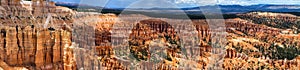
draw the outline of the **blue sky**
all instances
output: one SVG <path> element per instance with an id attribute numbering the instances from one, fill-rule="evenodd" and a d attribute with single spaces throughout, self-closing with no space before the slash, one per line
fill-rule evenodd
<path id="1" fill-rule="evenodd" d="M 51 1 L 60 2 L 68 2 L 85 4 L 99 6 L 104 6 L 110 8 L 125 8 L 129 6 L 133 6 L 142 8 L 147 7 L 171 7 L 169 6 L 168 5 L 172 4 L 171 8 L 172 7 L 193 7 L 197 6 L 210 5 L 217 5 L 215 4 L 224 5 L 247 5 L 264 4 L 272 4 L 289 5 L 300 5 L 300 0 L 53 0 Z"/>

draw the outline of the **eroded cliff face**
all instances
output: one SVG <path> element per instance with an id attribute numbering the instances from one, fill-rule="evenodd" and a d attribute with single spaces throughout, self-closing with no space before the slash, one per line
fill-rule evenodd
<path id="1" fill-rule="evenodd" d="M 100 22 L 91 21 L 86 23 L 73 24 L 72 28 L 65 24 L 59 28 L 54 28 L 50 27 L 48 28 L 38 27 L 34 25 L 30 26 L 3 26 L 0 28 L 1 32 L 0 37 L 0 53 L 1 63 L 0 67 L 4 69 L 31 69 L 59 70 L 63 69 L 67 70 L 84 69 L 131 69 L 130 64 L 135 62 L 128 61 L 120 59 L 121 58 L 115 55 L 123 51 L 117 51 L 111 44 L 111 31 L 113 23 L 112 22 L 98 21 Z M 295 69 L 299 64 L 299 57 L 292 60 L 276 59 L 264 55 L 275 55 L 269 51 L 262 51 L 270 49 L 270 45 L 281 45 L 285 47 L 298 45 L 299 37 L 280 33 L 282 30 L 248 22 L 240 19 L 230 19 L 226 21 L 227 32 L 229 33 L 228 40 L 229 41 L 226 46 L 226 54 L 224 57 L 224 63 L 220 65 L 225 69 L 245 69 L 250 68 L 257 69 L 267 66 L 274 69 L 280 68 L 283 69 Z M 204 20 L 199 21 L 197 20 L 193 24 L 196 28 L 198 34 L 196 35 L 200 38 L 199 41 L 198 47 L 189 48 L 184 52 L 188 52 L 186 57 L 195 59 L 190 61 L 178 54 L 173 45 L 169 47 L 168 51 L 165 52 L 166 56 L 163 61 L 156 64 L 145 61 L 140 61 L 134 69 L 156 69 L 160 70 L 167 69 L 179 69 L 183 66 L 189 66 L 193 69 L 207 69 L 209 64 L 214 60 L 208 59 L 211 57 L 213 48 L 211 47 L 212 35 L 207 24 Z M 137 57 L 128 59 L 134 59 L 149 58 L 149 56 L 139 55 L 139 53 L 143 53 L 149 49 L 143 47 L 143 42 L 147 45 L 156 39 L 159 39 L 160 35 L 164 34 L 165 37 L 160 38 L 161 42 L 170 43 L 170 44 L 179 43 L 176 40 L 175 32 L 172 32 L 172 28 L 167 29 L 167 27 L 154 27 L 157 26 L 163 26 L 165 25 L 160 25 L 150 22 L 157 22 L 159 21 L 145 20 L 143 24 L 139 24 L 135 29 L 132 29 L 132 35 L 129 42 L 133 42 L 135 40 L 143 40 L 137 45 L 142 47 L 131 47 L 133 53 L 126 53 L 129 54 L 138 55 Z M 87 15 L 87 17 L 73 18 L 76 19 L 87 20 L 91 18 L 103 16 L 101 13 L 97 15 Z M 150 37 L 143 34 L 151 31 L 157 29 L 158 32 L 150 34 Z M 152 45 L 147 48 L 162 47 L 167 47 L 163 45 Z M 106 16 L 98 19 L 117 18 L 114 16 L 110 17 Z M 124 47 L 134 46 L 137 44 L 125 44 Z M 182 60 L 186 60 L 187 63 L 182 63 Z M 165 38 L 170 35 L 170 39 Z M 281 44 L 273 44 L 275 43 L 283 43 Z M 123 50 L 127 52 L 131 50 Z M 141 50 L 135 50 L 137 49 L 143 49 Z"/>
<path id="2" fill-rule="evenodd" d="M 239 17 L 253 22 L 259 24 L 263 24 L 270 27 L 278 28 L 283 29 L 287 29 L 291 31 L 291 32 L 288 33 L 299 33 L 300 29 L 299 31 L 300 26 L 299 23 L 300 23 L 299 18 L 299 16 L 294 15 L 290 14 L 280 13 L 262 12 L 251 12 L 253 13 L 240 14 Z"/>
<path id="3" fill-rule="evenodd" d="M 36 70 L 34 69 L 43 70 L 60 70 L 64 69 L 64 64 L 72 60 L 68 59 L 64 60 L 63 56 L 70 57 L 63 54 L 69 52 L 74 52 L 72 51 L 68 51 L 64 52 L 67 47 L 68 49 L 71 45 L 71 31 L 63 29 L 65 25 L 69 25 L 72 21 L 71 16 L 72 18 L 72 10 L 65 8 L 55 6 L 52 1 L 46 6 L 44 1 L 40 1 L 39 3 L 44 3 L 37 5 L 37 1 L 35 0 L 32 1 L 32 6 L 29 6 L 29 4 L 21 4 L 19 0 L 12 1 L 8 0 L 1 0 L 0 6 L 1 10 L 0 18 L 1 22 L 0 31 L 1 29 L 0 42 L 0 63 L 0 67 L 6 70 L 12 70 L 23 69 Z M 72 65 L 75 66 L 75 64 Z"/>
<path id="4" fill-rule="evenodd" d="M 185 22 L 176 22 L 171 24 L 179 24 L 178 27 L 173 27 L 162 20 L 156 19 L 139 21 L 128 32 L 124 27 L 129 26 L 126 21 L 123 21 L 119 24 L 120 28 L 116 28 L 116 30 L 127 32 L 129 37 L 124 37 L 126 40 L 121 39 L 122 35 L 116 40 L 112 40 L 113 36 L 112 30 L 118 18 L 115 14 L 106 14 L 79 12 L 75 12 L 70 9 L 63 7 L 58 7 L 52 4 L 49 6 L 45 6 L 45 3 L 37 4 L 37 0 L 33 0 L 33 7 L 25 6 L 18 4 L 13 1 L 1 0 L 0 11 L 0 70 L 16 70 L 20 69 L 37 70 L 75 70 L 79 69 L 96 70 L 105 70 L 118 69 L 122 70 L 131 69 L 155 69 L 159 70 L 174 69 L 208 69 L 210 64 L 218 61 L 210 59 L 216 56 L 213 52 L 222 51 L 219 49 L 214 49 L 211 45 L 219 41 L 213 39 L 213 33 L 209 28 L 208 23 L 204 20 L 193 20 L 193 25 L 196 30 L 196 36 L 200 39 L 188 39 L 189 42 L 196 41 L 196 46 L 190 47 L 181 45 L 181 40 L 174 28 L 183 28 Z M 296 33 L 286 33 L 285 29 L 292 28 L 295 32 L 298 27 L 295 16 L 279 17 L 279 21 L 275 21 L 276 16 L 267 16 L 261 15 L 248 14 L 242 15 L 242 19 L 226 19 L 226 31 L 228 34 L 227 38 L 228 42 L 225 47 L 224 56 L 220 55 L 217 56 L 224 57 L 222 64 L 216 65 L 221 67 L 224 69 L 260 69 L 264 68 L 269 69 L 296 69 L 300 64 L 300 59 L 299 54 L 294 55 L 295 53 L 299 53 L 300 39 L 300 35 Z M 269 24 L 262 24 L 257 22 L 263 22 L 271 20 L 273 21 Z M 118 45 L 113 45 L 111 44 L 116 41 L 119 43 L 125 42 L 124 44 Z M 281 23 L 293 23 L 283 27 L 276 27 L 284 24 Z M 286 54 L 293 54 L 294 57 L 286 56 Z M 256 22 L 252 22 L 243 19 L 247 19 L 253 20 Z M 261 18 L 269 18 L 269 20 L 261 20 Z M 176 19 L 170 19 L 168 20 L 180 21 Z M 157 53 L 157 49 L 162 51 Z M 292 51 L 292 53 L 286 52 L 284 51 Z M 163 61 L 158 61 L 155 59 L 160 59 Z M 163 56 L 155 54 L 158 53 Z M 129 15 L 128 17 L 133 17 Z"/>
<path id="5" fill-rule="evenodd" d="M 1 38 L 0 36 L 1 42 L 1 52 L 0 50 L 1 56 L 1 60 L 10 66 L 15 66 L 26 67 L 29 69 L 63 69 L 63 59 L 64 49 L 67 45 L 67 47 L 71 45 L 71 33 L 67 31 L 63 30 L 62 30 L 40 29 L 33 26 L 27 26 L 23 28 L 19 27 L 13 27 L 3 26 L 0 28 L 1 30 Z"/>
<path id="6" fill-rule="evenodd" d="M 226 47 L 227 49 L 225 58 L 223 68 L 228 69 L 297 69 L 299 65 L 299 60 L 297 59 L 299 56 L 299 34 L 297 33 L 285 33 L 286 29 L 287 28 L 294 29 L 291 27 L 287 26 L 286 28 L 278 27 L 277 26 L 285 26 L 282 24 L 293 25 L 288 23 L 282 22 L 283 20 L 288 22 L 293 21 L 297 21 L 295 17 L 296 16 L 279 16 L 273 15 L 275 16 L 263 15 L 256 15 L 252 14 L 252 15 L 247 14 L 247 17 L 246 15 L 242 16 L 254 20 L 233 19 L 227 20 L 226 25 L 228 34 L 228 43 Z M 268 25 L 270 22 L 276 24 L 276 27 L 275 25 Z M 269 20 L 273 20 L 269 22 L 268 22 L 266 21 Z M 277 13 L 275 14 L 280 15 L 282 15 L 278 13 Z M 282 14 L 283 15 L 288 15 L 286 14 Z M 288 54 L 287 52 L 283 51 L 288 51 Z M 272 14 L 274 13 L 269 13 Z M 262 19 L 267 19 L 265 20 Z M 263 24 L 260 23 L 265 23 Z"/>

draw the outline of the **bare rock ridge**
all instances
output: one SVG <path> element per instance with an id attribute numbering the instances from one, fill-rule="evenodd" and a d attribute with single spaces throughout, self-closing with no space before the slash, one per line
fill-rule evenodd
<path id="1" fill-rule="evenodd" d="M 289 29 L 293 31 L 292 33 L 299 33 L 300 29 L 299 31 L 300 26 L 299 23 L 300 23 L 299 19 L 300 18 L 294 15 L 288 14 L 278 13 L 262 12 L 251 12 L 253 13 L 241 14 L 239 15 L 241 18 L 252 21 L 255 23 L 260 24 L 262 24 L 272 27 L 284 29 Z"/>

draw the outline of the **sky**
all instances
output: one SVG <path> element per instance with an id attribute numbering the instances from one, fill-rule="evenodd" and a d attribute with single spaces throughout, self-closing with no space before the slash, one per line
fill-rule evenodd
<path id="1" fill-rule="evenodd" d="M 210 5 L 248 5 L 265 4 L 270 4 L 287 5 L 300 5 L 300 0 L 53 0 L 51 1 L 60 2 L 67 2 L 85 4 L 97 6 L 100 6 L 110 8 L 124 8 L 133 7 L 137 8 L 154 7 L 181 7 L 179 8 L 186 7 L 192 7 Z"/>

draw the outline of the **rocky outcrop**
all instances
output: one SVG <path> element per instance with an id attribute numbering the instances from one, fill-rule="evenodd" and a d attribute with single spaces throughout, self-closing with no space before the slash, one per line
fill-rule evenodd
<path id="1" fill-rule="evenodd" d="M 278 13 L 262 12 L 252 12 L 250 13 L 245 14 L 241 14 L 238 16 L 244 19 L 249 20 L 250 20 L 257 24 L 262 24 L 272 27 L 284 29 L 292 29 L 293 32 L 291 33 L 299 33 L 299 27 L 300 29 L 299 21 L 300 23 L 299 19 L 300 18 L 296 16 L 291 14 Z"/>
<path id="2" fill-rule="evenodd" d="M 72 23 L 73 19 L 72 19 L 74 14 L 75 14 L 73 10 L 70 9 L 65 7 L 55 6 L 53 2 L 50 2 L 42 0 L 32 0 L 31 3 L 33 4 L 27 4 L 23 2 L 20 0 L 12 0 L 14 1 L 6 0 L 0 0 L 2 1 L 0 5 L 0 20 L 2 25 L 10 26 L 14 26 L 17 25 L 21 27 L 23 27 L 33 25 L 40 27 L 47 25 L 46 22 L 47 20 L 47 23 L 51 23 L 52 27 L 55 28 L 59 28 L 60 25 L 61 27 L 63 23 L 67 23 L 68 24 Z M 49 18 L 51 19 L 48 19 Z"/>
<path id="3" fill-rule="evenodd" d="M 10 68 L 1 67 L 5 69 L 11 69 L 15 67 L 25 67 L 28 69 L 53 69 L 57 70 L 64 69 L 63 57 L 64 55 L 64 47 L 71 46 L 71 34 L 70 30 L 63 30 L 63 26 L 72 23 L 72 19 L 73 11 L 67 8 L 54 6 L 52 1 L 46 6 L 45 1 L 41 0 L 39 1 L 37 6 L 37 0 L 32 1 L 33 5 L 29 4 L 21 4 L 20 0 L 12 0 L 14 1 L 6 0 L 1 0 L 0 9 L 1 7 L 1 17 L 0 21 L 1 25 L 0 30 L 1 30 L 0 45 L 0 60 L 7 65 L 4 66 L 12 67 Z M 43 11 L 36 12 L 41 9 Z M 72 64 L 75 65 L 77 64 Z"/>
<path id="4" fill-rule="evenodd" d="M 229 69 L 292 69 L 297 68 L 297 61 L 295 61 L 299 51 L 298 43 L 299 41 L 299 34 L 284 34 L 280 33 L 285 29 L 279 28 L 281 27 L 267 26 L 263 25 L 257 22 L 256 21 L 259 21 L 263 23 L 267 23 L 264 21 L 257 20 L 260 19 L 264 18 L 271 19 L 275 19 L 289 21 L 293 20 L 295 18 L 282 17 L 272 16 L 264 17 L 268 15 L 252 15 L 250 16 L 256 16 L 250 18 L 255 18 L 257 19 L 252 20 L 256 22 L 250 22 L 246 20 L 238 19 L 231 19 L 226 22 L 227 31 L 229 34 L 228 39 L 229 39 L 226 47 L 227 49 L 225 58 L 223 66 L 225 66 L 222 68 Z M 289 52 L 284 52 L 284 51 L 288 51 Z M 283 25 L 278 25 L 281 26 Z M 284 55 L 289 55 L 287 56 Z"/>
<path id="5" fill-rule="evenodd" d="M 1 60 L 0 63 L 0 70 L 29 70 L 27 68 L 23 67 L 13 67 L 8 65 L 4 62 Z"/>
<path id="6" fill-rule="evenodd" d="M 71 41 L 70 32 L 68 32 L 64 30 L 60 30 L 42 29 L 36 28 L 33 26 L 28 26 L 23 28 L 21 27 L 13 27 L 4 26 L 0 27 L 1 31 L 1 60 L 8 64 L 6 65 L 13 66 L 19 66 L 32 68 L 37 69 L 61 69 L 63 68 L 58 68 L 62 66 L 63 56 L 63 48 L 66 46 L 70 46 Z"/>
<path id="7" fill-rule="evenodd" d="M 131 54 L 138 60 L 146 60 L 146 61 L 150 59 L 151 55 L 152 54 L 154 55 L 154 52 L 161 51 L 166 51 L 164 55 L 168 55 L 164 58 L 166 61 L 172 62 L 175 66 L 180 62 L 177 59 L 181 57 L 179 55 L 181 51 L 180 48 L 181 48 L 179 38 L 176 34 L 174 30 L 176 30 L 169 24 L 161 20 L 155 19 L 149 19 L 147 20 L 143 20 L 138 23 L 136 27 L 134 27 L 132 31 L 133 33 L 130 35 L 129 44 Z M 156 46 L 150 47 L 151 41 L 156 39 L 160 39 L 159 40 L 164 43 L 163 46 Z M 152 50 L 152 53 L 150 51 L 151 48 L 162 48 L 165 50 Z"/>
<path id="8" fill-rule="evenodd" d="M 122 28 L 122 26 L 129 26 L 126 21 L 122 21 L 123 24 L 118 24 L 116 30 L 124 31 L 129 33 L 128 38 L 123 36 L 127 40 L 119 40 L 120 37 L 113 37 L 112 29 L 117 21 L 118 17 L 112 14 L 106 14 L 79 12 L 75 12 L 68 8 L 55 6 L 52 2 L 46 2 L 43 0 L 32 0 L 32 7 L 25 5 L 19 4 L 19 0 L 1 0 L 0 9 L 0 69 L 9 70 L 21 69 L 38 70 L 65 70 L 88 69 L 86 70 L 119 69 L 124 70 L 133 68 L 138 69 L 156 69 L 160 70 L 171 69 L 189 69 L 184 67 L 190 67 L 190 69 L 208 69 L 210 65 L 217 61 L 210 59 L 217 56 L 223 57 L 212 53 L 223 50 L 211 47 L 219 41 L 213 39 L 214 35 L 208 24 L 205 20 L 192 20 L 194 26 L 196 30 L 195 32 L 199 39 L 188 37 L 192 35 L 182 34 L 189 39 L 185 41 L 194 45 L 189 46 L 182 45 L 181 40 L 174 28 L 180 28 L 179 32 L 194 32 L 183 27 L 187 23 L 177 19 L 167 19 L 176 21 L 173 26 L 163 20 L 151 19 L 139 21 L 130 31 L 126 31 L 127 28 Z M 225 47 L 226 51 L 224 58 L 224 63 L 216 66 L 223 66 L 223 69 L 259 69 L 263 68 L 268 69 L 296 69 L 299 65 L 299 41 L 300 37 L 298 33 L 282 34 L 286 28 L 295 30 L 300 25 L 294 24 L 298 22 L 294 15 L 267 16 L 263 14 L 257 14 L 238 15 L 244 19 L 227 19 L 225 23 L 228 35 L 226 38 L 229 41 Z M 111 45 L 116 41 L 122 45 Z M 282 23 L 293 23 L 284 25 Z M 119 38 L 113 41 L 112 38 Z M 127 41 L 124 45 L 122 41 Z M 268 21 L 271 23 L 263 24 Z M 261 18 L 267 18 L 266 20 Z M 193 41 L 197 42 L 194 44 Z M 253 22 L 248 21 L 253 20 Z"/>

